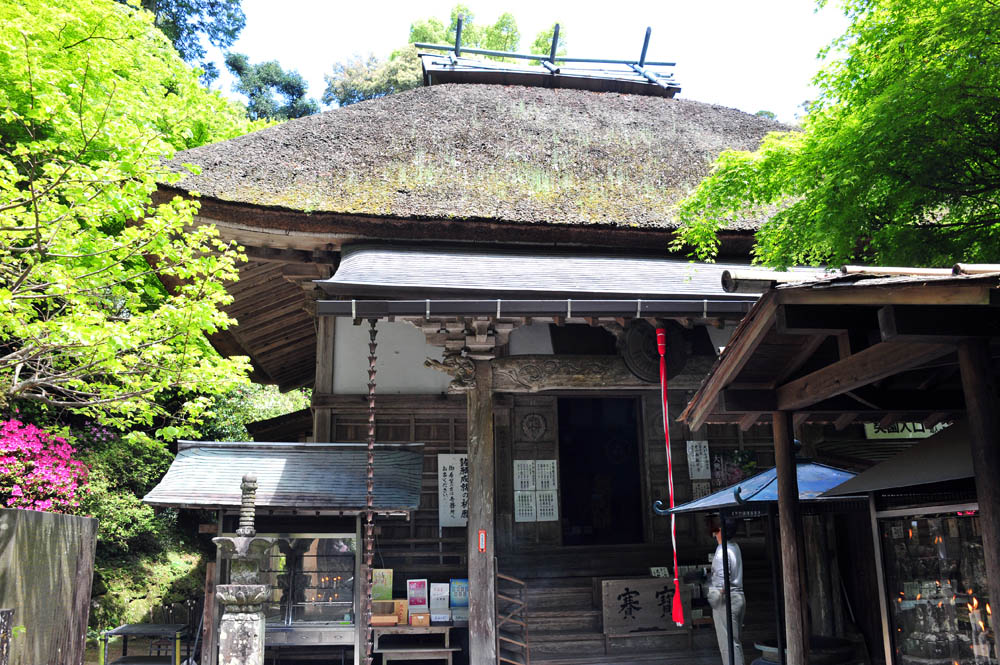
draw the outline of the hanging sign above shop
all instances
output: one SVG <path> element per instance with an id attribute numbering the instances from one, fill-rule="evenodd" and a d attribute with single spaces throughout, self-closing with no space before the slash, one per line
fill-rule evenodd
<path id="1" fill-rule="evenodd" d="M 925 427 L 921 422 L 898 422 L 884 427 L 876 423 L 865 423 L 865 434 L 867 439 L 909 439 L 926 438 L 946 428 L 948 424 L 940 423 L 932 427 Z"/>
<path id="2" fill-rule="evenodd" d="M 463 527 L 467 525 L 469 476 L 468 455 L 464 454 L 438 454 L 438 491 L 439 527 Z"/>

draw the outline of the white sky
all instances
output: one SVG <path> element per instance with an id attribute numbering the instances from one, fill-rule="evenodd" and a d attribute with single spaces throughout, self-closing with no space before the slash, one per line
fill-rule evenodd
<path id="1" fill-rule="evenodd" d="M 848 23 L 836 6 L 817 11 L 813 0 L 663 0 L 653 3 L 623 3 L 616 8 L 607 3 L 555 0 L 505 0 L 501 2 L 466 0 L 479 25 L 491 24 L 503 10 L 515 15 L 521 35 L 521 51 L 526 53 L 536 34 L 558 20 L 566 36 L 569 56 L 619 59 L 638 58 L 646 26 L 653 29 L 647 60 L 677 61 L 676 77 L 682 89 L 681 97 L 735 107 L 751 113 L 764 109 L 775 111 L 780 119 L 791 123 L 801 112 L 801 104 L 815 95 L 809 82 L 820 66 L 816 53 L 844 30 Z M 323 75 L 332 71 L 332 64 L 356 54 L 373 53 L 382 58 L 407 41 L 410 23 L 433 15 L 446 22 L 456 0 L 382 1 L 376 3 L 336 0 L 243 0 L 248 24 L 232 49 L 247 54 L 252 62 L 277 59 L 285 69 L 295 69 L 309 81 L 311 97 L 319 99 L 325 87 Z M 215 51 L 221 75 L 216 85 L 229 95 L 232 80 Z"/>

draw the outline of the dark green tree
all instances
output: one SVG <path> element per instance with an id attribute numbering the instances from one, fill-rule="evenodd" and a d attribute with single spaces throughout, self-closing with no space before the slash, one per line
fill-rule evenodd
<path id="1" fill-rule="evenodd" d="M 263 119 L 282 120 L 307 116 L 319 112 L 319 105 L 315 100 L 307 97 L 308 88 L 305 80 L 297 71 L 285 71 L 276 60 L 251 65 L 247 56 L 243 54 L 231 52 L 225 55 L 225 65 L 239 79 L 232 88 L 248 98 L 247 114 L 250 119 L 255 120 Z"/>
<path id="2" fill-rule="evenodd" d="M 202 38 L 221 49 L 226 49 L 234 43 L 245 26 L 246 19 L 241 5 L 243 0 L 141 0 L 140 6 L 153 14 L 155 24 L 169 39 L 184 61 L 191 63 L 198 63 L 205 72 L 203 79 L 207 81 L 214 80 L 219 73 L 215 64 L 204 60 L 206 53 Z M 134 4 L 129 0 L 118 0 L 125 4 Z"/>
<path id="3" fill-rule="evenodd" d="M 687 244 L 699 258 L 713 258 L 718 245 L 717 232 L 735 218 L 769 217 L 757 234 L 754 257 L 757 262 L 779 267 L 795 264 L 839 264 L 855 262 L 889 265 L 948 265 L 960 261 L 993 263 L 1000 259 L 1000 73 L 1000 4 L 994 0 L 844 0 L 851 27 L 825 53 L 843 53 L 817 73 L 818 99 L 808 106 L 802 130 L 770 134 L 756 152 L 723 152 L 711 173 L 678 209 L 682 227 L 675 248 Z"/>

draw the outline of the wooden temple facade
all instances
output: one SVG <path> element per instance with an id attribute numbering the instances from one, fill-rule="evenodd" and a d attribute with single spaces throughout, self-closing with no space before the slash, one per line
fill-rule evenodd
<path id="1" fill-rule="evenodd" d="M 369 327 L 376 327 L 376 441 L 423 445 L 419 503 L 404 517 L 377 518 L 376 559 L 402 585 L 408 577 L 440 581 L 468 577 L 470 590 L 468 663 L 504 662 L 496 588 L 512 577 L 526 583 L 531 660 L 537 664 L 718 661 L 712 626 L 676 634 L 610 636 L 601 593 L 602 581 L 643 576 L 670 563 L 669 519 L 654 515 L 653 502 L 667 498 L 666 457 L 653 326 L 668 329 L 669 419 L 673 424 L 689 400 L 718 384 L 719 348 L 733 358 L 729 337 L 748 312 L 759 311 L 760 284 L 746 293 L 724 290 L 722 273 L 743 271 L 758 220 L 736 220 L 722 235 L 722 258 L 730 264 L 698 265 L 664 252 L 675 226 L 673 204 L 706 174 L 715 155 L 725 148 L 751 149 L 781 125 L 734 110 L 670 98 L 513 86 L 451 84 L 428 87 L 289 122 L 244 137 L 179 154 L 175 163 L 198 163 L 202 172 L 159 190 L 161 199 L 201 192 L 200 223 L 216 225 L 222 237 L 244 245 L 248 259 L 231 291 L 237 325 L 212 337 L 221 353 L 250 356 L 257 382 L 313 389 L 311 413 L 285 416 L 257 427 L 258 442 L 362 443 L 367 436 Z M 724 417 L 700 396 L 670 432 L 678 502 L 727 485 L 746 468 L 766 468 L 788 456 L 759 416 L 775 411 L 773 383 L 783 385 L 821 354 L 848 347 L 843 334 L 826 330 L 776 341 L 793 351 L 786 374 L 741 381 L 728 392 Z M 747 633 L 773 634 L 769 563 L 757 531 L 742 534 L 755 607 Z M 439 463 L 444 455 L 468 456 L 468 500 L 464 526 L 442 521 Z M 681 565 L 702 564 L 715 543 L 702 519 L 680 515 L 677 534 Z M 862 420 L 862 409 L 825 402 L 807 413 L 793 408 L 782 437 L 808 420 L 841 425 Z M 953 408 L 914 409 L 899 395 L 877 418 L 951 418 Z M 842 436 L 837 459 L 865 463 L 867 451 Z M 707 442 L 709 457 L 688 460 L 689 442 Z M 830 548 L 824 526 L 812 530 L 816 553 Z M 930 363 L 941 357 L 922 347 L 912 360 Z M 545 490 L 531 484 L 540 468 L 547 474 Z"/>

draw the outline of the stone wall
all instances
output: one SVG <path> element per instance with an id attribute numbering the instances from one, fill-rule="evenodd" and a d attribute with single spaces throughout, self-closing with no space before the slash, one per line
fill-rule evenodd
<path id="1" fill-rule="evenodd" d="M 10 665 L 82 665 L 88 619 L 97 529 L 97 519 L 14 509 L 0 509 L 0 598 L 0 607 L 14 609 L 14 625 L 23 628 L 11 642 Z"/>

